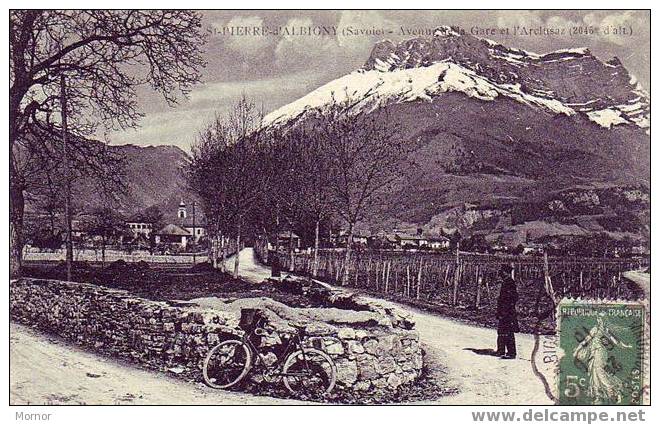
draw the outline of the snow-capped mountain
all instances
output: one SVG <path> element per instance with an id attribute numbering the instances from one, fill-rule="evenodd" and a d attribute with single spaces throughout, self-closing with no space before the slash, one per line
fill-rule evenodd
<path id="1" fill-rule="evenodd" d="M 264 119 L 264 126 L 291 126 L 305 122 L 308 112 L 336 103 L 350 105 L 351 113 L 368 113 L 378 106 L 388 108 L 388 118 L 398 122 L 402 142 L 414 144 L 414 152 L 405 159 L 407 174 L 382 207 L 380 223 L 394 222 L 434 228 L 455 225 L 446 221 L 447 211 L 476 216 L 476 220 L 455 219 L 491 234 L 511 231 L 540 237 L 551 228 L 553 235 L 607 233 L 617 237 L 642 235 L 648 223 L 649 203 L 626 203 L 616 194 L 639 190 L 647 194 L 650 181 L 649 97 L 616 57 L 604 63 L 586 49 L 573 49 L 537 54 L 507 47 L 494 42 L 459 33 L 448 27 L 440 27 L 433 36 L 410 39 L 397 44 L 387 41 L 377 42 L 363 67 L 320 87 L 299 99 L 268 114 Z M 599 199 L 588 207 L 564 201 L 566 191 Z M 465 202 L 481 211 L 463 211 Z M 566 207 L 559 212 L 555 207 L 559 202 Z M 539 235 L 529 227 L 543 229 Z"/>
<path id="2" fill-rule="evenodd" d="M 561 50 L 542 55 L 506 47 L 489 40 L 460 34 L 448 27 L 437 28 L 434 37 L 407 40 L 396 45 L 389 40 L 378 43 L 363 68 L 320 87 L 302 98 L 275 111 L 265 117 L 265 125 L 285 123 L 304 114 L 307 110 L 350 99 L 359 101 L 356 106 L 357 110 L 384 104 L 423 100 L 430 101 L 441 93 L 458 92 L 485 101 L 491 101 L 501 96 L 508 97 L 524 104 L 538 108 L 548 113 L 569 115 L 582 114 L 601 126 L 608 128 L 618 125 L 636 125 L 643 128 L 649 127 L 649 97 L 616 57 L 606 63 L 599 61 L 586 49 Z"/>

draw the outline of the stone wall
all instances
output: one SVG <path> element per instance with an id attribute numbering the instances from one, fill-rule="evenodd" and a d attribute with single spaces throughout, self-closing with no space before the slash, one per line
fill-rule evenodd
<path id="1" fill-rule="evenodd" d="M 157 302 L 137 297 L 127 292 L 83 283 L 33 279 L 21 279 L 10 282 L 10 318 L 99 351 L 129 359 L 154 369 L 163 370 L 170 369 L 196 376 L 208 350 L 222 338 L 241 336 L 237 318 L 231 313 L 191 307 L 177 307 L 164 302 Z"/>
<path id="2" fill-rule="evenodd" d="M 239 337 L 243 332 L 239 325 L 242 312 L 256 308 L 264 312 L 276 332 L 262 341 L 265 351 L 290 329 L 289 322 L 305 323 L 307 335 L 306 344 L 324 349 L 335 361 L 337 366 L 337 391 L 356 391 L 374 393 L 385 393 L 417 379 L 423 366 L 423 356 L 414 324 L 407 315 L 398 309 L 305 281 L 282 283 L 290 290 L 303 292 L 317 300 L 322 299 L 325 306 L 320 308 L 294 308 L 267 298 L 241 299 L 230 301 L 213 298 L 196 300 L 192 303 L 178 303 L 157 302 L 136 297 L 128 292 L 81 283 L 33 279 L 22 279 L 10 282 L 10 315 L 13 320 L 30 325 L 102 352 L 128 359 L 154 369 L 169 370 L 200 380 L 202 362 L 209 349 L 222 339 Z"/>

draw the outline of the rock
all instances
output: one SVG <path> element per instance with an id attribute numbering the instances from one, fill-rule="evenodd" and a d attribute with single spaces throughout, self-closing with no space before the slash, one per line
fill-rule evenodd
<path id="1" fill-rule="evenodd" d="M 403 380 L 400 375 L 396 374 L 397 373 L 393 373 L 388 376 L 387 381 L 387 385 L 391 388 L 395 389 L 399 387 L 403 382 Z"/>
<path id="2" fill-rule="evenodd" d="M 378 344 L 380 349 L 386 352 L 392 351 L 397 349 L 399 345 L 399 339 L 397 335 L 390 334 L 388 335 L 383 335 L 378 338 Z"/>
<path id="3" fill-rule="evenodd" d="M 379 345 L 378 341 L 374 338 L 375 339 L 368 339 L 367 341 L 363 341 L 363 345 L 366 352 L 373 355 L 377 355 L 379 351 Z"/>
<path id="4" fill-rule="evenodd" d="M 419 353 L 415 353 L 413 357 L 413 364 L 416 370 L 417 369 L 421 369 L 423 365 L 423 356 Z"/>
<path id="5" fill-rule="evenodd" d="M 412 382 L 416 380 L 419 376 L 419 373 L 414 371 L 410 371 L 412 372 L 406 372 L 402 374 L 403 376 L 404 383 Z"/>
<path id="6" fill-rule="evenodd" d="M 175 374 L 180 374 L 184 372 L 186 370 L 182 367 L 172 367 L 167 370 Z"/>
<path id="7" fill-rule="evenodd" d="M 357 360 L 359 376 L 359 380 L 369 380 L 377 378 L 380 376 L 377 370 L 377 363 L 375 358 L 367 354 L 357 356 Z"/>
<path id="8" fill-rule="evenodd" d="M 400 368 L 404 371 L 413 371 L 415 368 L 415 366 L 412 361 L 404 361 L 399 363 Z"/>
<path id="9" fill-rule="evenodd" d="M 336 328 L 331 325 L 319 322 L 313 322 L 305 325 L 305 332 L 310 336 L 319 336 L 331 334 L 336 332 Z"/>
<path id="10" fill-rule="evenodd" d="M 382 375 L 386 375 L 396 370 L 397 364 L 393 357 L 388 355 L 380 358 L 378 362 L 377 371 Z"/>
<path id="11" fill-rule="evenodd" d="M 203 328 L 201 325 L 192 323 L 182 323 L 181 326 L 181 330 L 186 333 L 199 333 L 201 332 Z"/>
<path id="12" fill-rule="evenodd" d="M 365 352 L 365 350 L 361 343 L 357 341 L 348 341 L 347 344 L 348 349 L 350 353 L 355 354 L 360 354 Z"/>
<path id="13" fill-rule="evenodd" d="M 359 381 L 358 383 L 357 381 L 353 387 L 353 389 L 356 391 L 366 392 L 367 391 L 371 388 L 371 383 L 368 381 Z"/>
<path id="14" fill-rule="evenodd" d="M 351 386 L 357 381 L 358 377 L 358 373 L 357 362 L 355 361 L 341 359 L 336 361 L 337 375 L 337 381 L 347 386 Z"/>
<path id="15" fill-rule="evenodd" d="M 341 342 L 341 341 L 335 338 L 323 338 L 324 351 L 331 355 L 342 355 L 345 351 Z"/>
<path id="16" fill-rule="evenodd" d="M 352 328 L 340 328 L 337 334 L 338 338 L 343 339 L 341 340 L 351 339 L 355 339 L 356 335 L 356 331 Z"/>

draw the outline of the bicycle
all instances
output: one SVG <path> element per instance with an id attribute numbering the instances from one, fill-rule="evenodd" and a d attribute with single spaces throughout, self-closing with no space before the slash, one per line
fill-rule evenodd
<path id="1" fill-rule="evenodd" d="M 234 339 L 224 341 L 218 344 L 209 351 L 203 363 L 203 374 L 205 383 L 215 389 L 228 389 L 240 383 L 254 367 L 262 367 L 262 374 L 265 381 L 271 383 L 281 380 L 288 391 L 292 394 L 305 394 L 315 396 L 328 394 L 333 390 L 336 383 L 336 365 L 327 353 L 318 349 L 304 347 L 305 332 L 304 327 L 294 324 L 289 324 L 296 329 L 296 333 L 285 343 L 280 355 L 273 359 L 274 353 L 270 352 L 264 354 L 253 341 L 253 337 L 266 337 L 275 330 L 271 325 L 257 326 L 265 320 L 260 319 L 254 329 L 245 332 L 240 340 Z"/>

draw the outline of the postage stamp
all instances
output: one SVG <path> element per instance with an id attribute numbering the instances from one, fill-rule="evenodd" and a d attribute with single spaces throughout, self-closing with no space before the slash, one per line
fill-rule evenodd
<path id="1" fill-rule="evenodd" d="M 646 309 L 644 304 L 612 301 L 563 300 L 558 307 L 557 314 L 559 363 L 557 381 L 558 404 L 565 405 L 639 405 L 644 403 L 646 328 Z"/>

